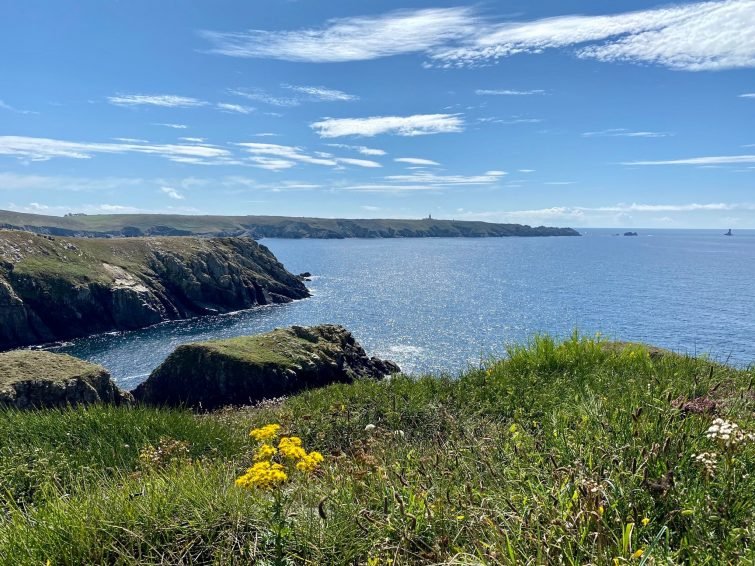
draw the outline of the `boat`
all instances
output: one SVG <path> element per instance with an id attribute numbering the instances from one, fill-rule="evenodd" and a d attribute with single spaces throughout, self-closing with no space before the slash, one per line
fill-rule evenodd
<path id="1" fill-rule="evenodd" d="M 730 229 L 723 235 L 728 236 L 732 236 L 733 234 L 732 235 L 732 230 Z"/>

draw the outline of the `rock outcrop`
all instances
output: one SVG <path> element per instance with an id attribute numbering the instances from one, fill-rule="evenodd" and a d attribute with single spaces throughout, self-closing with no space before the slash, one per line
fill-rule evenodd
<path id="1" fill-rule="evenodd" d="M 310 296 L 306 287 L 300 279 L 286 270 L 267 248 L 248 238 L 207 238 L 173 237 L 117 239 L 107 238 L 59 238 L 15 231 L 0 231 L 0 350 L 32 344 L 73 338 L 106 331 L 135 329 L 165 321 L 244 309 L 257 305 L 285 302 Z"/>
<path id="2" fill-rule="evenodd" d="M 120 390 L 112 381 L 108 372 L 100 366 L 77 359 L 70 356 L 42 351 L 18 350 L 0 353 L 0 408 L 12 407 L 20 409 L 65 407 L 71 405 L 99 403 L 100 402 L 118 405 L 132 403 L 133 399 L 130 393 Z"/>
<path id="3" fill-rule="evenodd" d="M 275 330 L 265 334 L 189 344 L 178 347 L 133 393 L 137 401 L 154 405 L 185 406 L 207 410 L 229 405 L 242 405 L 296 393 L 305 389 L 324 386 L 333 383 L 348 383 L 361 378 L 379 379 L 400 371 L 399 367 L 391 362 L 368 357 L 363 348 L 345 328 L 335 325 L 322 325 L 311 327 L 294 326 Z"/>

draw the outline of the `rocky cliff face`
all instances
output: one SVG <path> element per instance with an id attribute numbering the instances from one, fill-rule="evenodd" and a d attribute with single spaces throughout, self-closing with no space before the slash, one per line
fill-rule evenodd
<path id="1" fill-rule="evenodd" d="M 71 405 L 97 403 L 101 402 L 118 405 L 133 403 L 133 397 L 128 393 L 121 390 L 114 384 L 106 370 L 100 366 L 79 360 L 70 356 L 41 351 L 18 350 L 10 352 L 0 353 L 0 407 L 12 407 L 20 409 L 65 407 Z"/>
<path id="2" fill-rule="evenodd" d="M 59 238 L 12 231 L 0 231 L 0 349 L 77 337 L 104 331 L 134 329 L 165 321 L 244 309 L 257 305 L 286 302 L 310 295 L 300 279 L 287 271 L 267 248 L 247 238 L 172 238 L 88 239 Z"/>
<path id="3" fill-rule="evenodd" d="M 348 383 L 361 378 L 378 379 L 401 370 L 396 364 L 368 356 L 350 332 L 338 325 L 323 325 L 311 327 L 295 326 L 276 330 L 266 334 L 188 344 L 178 347 L 133 393 L 138 401 L 152 405 L 186 406 L 210 410 L 227 405 L 244 405 L 267 399 L 294 394 L 305 389 L 324 386 L 333 383 Z"/>

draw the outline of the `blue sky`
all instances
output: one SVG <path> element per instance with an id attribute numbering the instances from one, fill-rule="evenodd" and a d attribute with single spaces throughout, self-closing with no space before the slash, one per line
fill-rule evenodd
<path id="1" fill-rule="evenodd" d="M 575 226 L 755 228 L 755 0 L 737 0 L 691 3 L 552 1 L 481 2 L 258 0 L 201 2 L 0 0 L 0 208 L 49 214 L 143 212 L 361 217 L 432 217 Z"/>

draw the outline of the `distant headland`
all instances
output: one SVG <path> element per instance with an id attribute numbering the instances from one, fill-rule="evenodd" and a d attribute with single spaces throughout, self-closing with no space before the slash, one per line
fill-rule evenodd
<path id="1" fill-rule="evenodd" d="M 317 238 L 322 239 L 369 238 L 475 237 L 513 237 L 580 236 L 576 230 L 569 228 L 490 223 L 478 221 L 440 220 L 428 217 L 424 219 L 340 219 L 274 216 L 224 216 L 194 215 L 140 214 L 95 215 L 72 214 L 62 217 L 13 212 L 0 210 L 0 228 L 21 230 L 50 235 L 72 237 L 197 236 L 215 237 L 232 236 L 246 236 L 254 238 Z"/>

